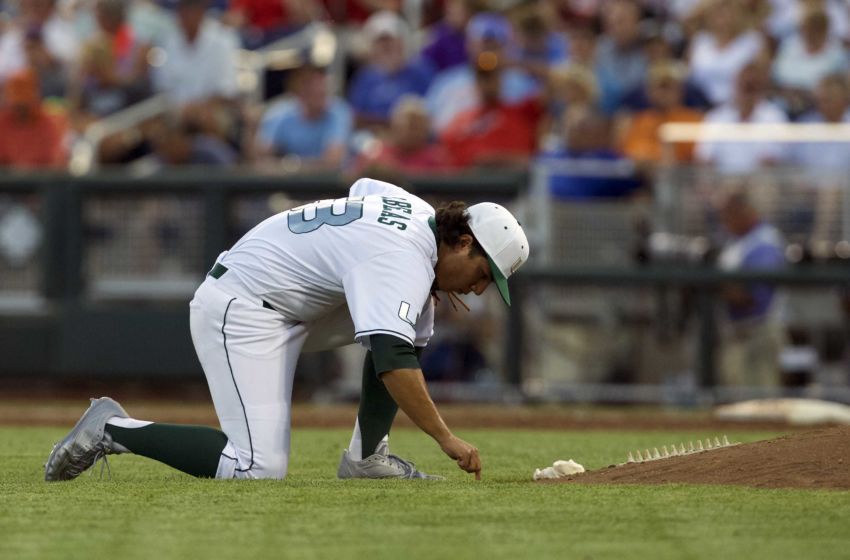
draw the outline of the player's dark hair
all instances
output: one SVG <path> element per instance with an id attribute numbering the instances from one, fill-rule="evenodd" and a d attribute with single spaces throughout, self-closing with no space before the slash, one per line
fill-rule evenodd
<path id="1" fill-rule="evenodd" d="M 473 240 L 473 244 L 470 251 L 470 257 L 478 255 L 485 255 L 483 249 L 476 239 L 469 226 L 469 216 L 466 210 L 466 203 L 459 201 L 453 201 L 437 209 L 435 218 L 439 243 L 454 247 L 460 242 L 460 237 L 465 234 L 472 236 Z"/>

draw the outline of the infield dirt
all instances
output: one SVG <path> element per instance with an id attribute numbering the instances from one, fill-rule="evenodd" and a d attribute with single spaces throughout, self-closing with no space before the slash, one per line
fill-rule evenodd
<path id="1" fill-rule="evenodd" d="M 753 431 L 793 431 L 801 429 L 783 422 L 719 420 L 708 411 L 675 412 L 649 408 L 610 408 L 567 406 L 546 406 L 534 407 L 470 404 L 440 404 L 438 409 L 451 428 L 480 428 L 544 430 L 612 430 L 631 431 L 654 430 L 698 430 L 721 434 L 738 430 Z M 108 395 L 119 401 L 134 418 L 162 422 L 217 425 L 218 421 L 209 398 L 179 401 L 162 399 L 139 399 L 123 392 L 100 391 L 72 397 L 0 399 L 0 425 L 49 426 L 73 425 L 88 405 L 88 396 Z M 292 418 L 293 427 L 332 428 L 350 428 L 357 414 L 357 406 L 353 404 L 322 405 L 300 403 L 293 405 Z M 414 427 L 413 423 L 400 412 L 395 426 L 402 427 Z"/>
<path id="2" fill-rule="evenodd" d="M 656 484 L 679 483 L 738 485 L 767 488 L 850 489 L 850 426 L 839 426 L 792 434 L 774 439 L 721 448 L 685 456 L 673 457 L 654 461 L 614 466 L 547 483 L 599 484 Z M 659 446 L 671 443 L 659 441 Z"/>

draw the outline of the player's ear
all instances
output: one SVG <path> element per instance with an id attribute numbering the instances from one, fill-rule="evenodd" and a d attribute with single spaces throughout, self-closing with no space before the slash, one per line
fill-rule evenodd
<path id="1" fill-rule="evenodd" d="M 473 245 L 474 239 L 471 235 L 467 234 L 463 234 L 459 236 L 457 246 L 458 249 L 465 249 Z"/>

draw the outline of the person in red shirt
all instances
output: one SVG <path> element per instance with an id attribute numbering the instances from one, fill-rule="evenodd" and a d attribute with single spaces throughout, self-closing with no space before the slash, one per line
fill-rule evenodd
<path id="1" fill-rule="evenodd" d="M 321 18 L 323 11 L 320 4 L 313 0 L 231 0 L 228 11 L 224 17 L 224 21 L 239 30 L 244 46 L 249 49 L 256 49 L 296 31 L 308 23 Z"/>
<path id="2" fill-rule="evenodd" d="M 2 104 L 0 104 L 0 167 L 11 167 L 19 169 L 62 168 L 67 162 L 67 152 L 64 145 L 64 138 L 67 131 L 67 122 L 58 115 L 51 114 L 42 106 L 38 81 L 33 71 L 28 69 L 14 74 L 8 78 L 3 87 Z"/>
<path id="3" fill-rule="evenodd" d="M 451 155 L 454 165 L 459 167 L 482 166 L 517 166 L 527 164 L 536 146 L 537 127 L 542 114 L 542 107 L 538 99 L 532 98 L 513 104 L 504 103 L 500 98 L 500 85 L 502 66 L 495 53 L 482 53 L 476 66 L 476 84 L 481 103 L 475 108 L 458 114 L 450 123 L 441 136 L 441 142 Z"/>
<path id="4" fill-rule="evenodd" d="M 365 22 L 372 13 L 383 10 L 387 10 L 400 13 L 402 6 L 401 0 L 320 0 L 326 11 L 330 20 L 336 24 L 356 26 Z"/>
<path id="5" fill-rule="evenodd" d="M 431 142 L 431 133 L 430 118 L 422 99 L 414 95 L 406 95 L 401 98 L 393 108 L 391 115 L 390 128 L 387 138 L 376 141 L 374 147 L 366 150 L 358 163 L 361 174 L 378 172 L 385 173 L 414 174 L 448 169 L 450 165 L 450 158 L 444 147 Z"/>

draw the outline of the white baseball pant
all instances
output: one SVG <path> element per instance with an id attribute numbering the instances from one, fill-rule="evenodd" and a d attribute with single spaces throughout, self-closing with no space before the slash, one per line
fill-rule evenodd
<path id="1" fill-rule="evenodd" d="M 208 276 L 198 289 L 190 305 L 190 327 L 195 348 L 207 379 L 217 415 L 228 442 L 221 455 L 215 478 L 283 478 L 287 472 L 290 447 L 292 386 L 297 361 L 301 351 L 318 351 L 353 343 L 354 327 L 345 304 L 321 320 L 310 324 L 288 321 L 278 312 L 264 307 L 260 298 L 249 293 L 233 274 L 225 274 L 219 280 Z"/>

